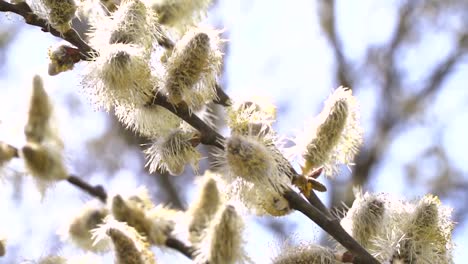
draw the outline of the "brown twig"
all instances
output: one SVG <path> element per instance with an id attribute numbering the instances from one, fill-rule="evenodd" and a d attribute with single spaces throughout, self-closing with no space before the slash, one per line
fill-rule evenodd
<path id="1" fill-rule="evenodd" d="M 178 251 L 192 260 L 195 259 L 195 249 L 192 247 L 186 245 L 181 241 L 175 238 L 172 237 L 167 239 L 165 245 L 170 248 L 174 249 Z"/>
<path id="2" fill-rule="evenodd" d="M 215 131 L 199 118 L 195 114 L 191 113 L 186 104 L 182 103 L 176 106 L 175 106 L 168 102 L 166 97 L 160 94 L 156 94 L 152 103 L 152 105 L 157 105 L 161 106 L 165 108 L 179 117 L 188 123 L 193 127 L 199 131 L 201 135 L 201 142 L 202 144 L 214 146 L 220 149 L 224 149 L 223 143 L 225 138 Z M 151 108 L 151 105 L 146 106 Z"/>
<path id="3" fill-rule="evenodd" d="M 107 194 L 103 187 L 100 185 L 93 186 L 88 183 L 84 181 L 80 178 L 74 175 L 69 175 L 67 179 L 68 182 L 82 190 L 91 195 L 99 199 L 101 202 L 106 203 L 107 198 Z"/>
<path id="4" fill-rule="evenodd" d="M 16 4 L 11 4 L 3 0 L 0 0 L 0 11 L 5 12 L 11 12 L 19 15 L 23 17 L 26 23 L 32 25 L 40 27 L 44 32 L 48 32 L 57 37 L 65 40 L 77 47 L 81 51 L 80 56 L 82 60 L 89 60 L 93 58 L 93 54 L 96 54 L 96 51 L 89 46 L 78 34 L 73 28 L 64 33 L 61 33 L 48 24 L 47 20 L 41 18 L 35 14 L 33 12 L 29 5 L 25 2 L 21 2 Z"/>

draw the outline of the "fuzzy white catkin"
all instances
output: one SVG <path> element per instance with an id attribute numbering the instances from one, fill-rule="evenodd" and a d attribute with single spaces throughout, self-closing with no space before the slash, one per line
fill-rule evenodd
<path id="1" fill-rule="evenodd" d="M 348 211 L 345 218 L 342 220 L 342 224 L 345 228 L 363 247 L 368 248 L 372 247 L 372 240 L 378 235 L 383 228 L 383 223 L 385 211 L 385 204 L 379 195 L 373 195 L 369 193 L 363 194 L 359 191 L 355 192 L 356 198 L 352 206 Z"/>
<path id="2" fill-rule="evenodd" d="M 426 195 L 421 200 L 414 204 L 413 212 L 408 215 L 410 221 L 402 227 L 405 236 L 400 243 L 399 250 L 395 251 L 393 258 L 395 260 L 402 260 L 406 263 L 430 263 L 439 264 L 452 263 L 452 258 L 451 251 L 453 247 L 452 240 L 453 223 L 450 218 L 451 212 L 450 210 L 442 206 L 440 201 L 437 197 L 430 195 Z"/>
<path id="3" fill-rule="evenodd" d="M 211 0 L 148 0 L 149 4 L 156 13 L 158 18 L 158 22 L 173 29 L 177 32 L 181 32 L 186 31 L 187 27 L 191 26 L 195 24 L 203 18 L 206 14 L 208 8 L 211 3 Z"/>
<path id="4" fill-rule="evenodd" d="M 222 60 L 222 54 L 220 51 L 220 45 L 219 32 L 208 28 L 195 28 L 186 32 L 182 38 L 177 42 L 173 52 L 166 64 L 166 73 L 163 79 L 162 92 L 168 97 L 168 101 L 175 105 L 185 101 L 192 112 L 196 112 L 208 102 L 216 98 L 216 79 L 220 72 L 220 68 Z"/>
<path id="5" fill-rule="evenodd" d="M 198 162 L 201 158 L 201 154 L 194 148 L 194 141 L 197 141 L 198 135 L 197 133 L 190 131 L 184 131 L 179 129 L 175 129 L 170 133 L 155 140 L 151 146 L 145 150 L 147 157 L 147 162 L 146 166 L 149 167 L 150 172 L 153 172 L 161 170 L 167 170 L 172 175 L 179 175 L 183 173 L 186 164 L 190 164 L 195 172 L 196 174 L 198 171 Z"/>
<path id="6" fill-rule="evenodd" d="M 75 16 L 76 11 L 77 7 L 75 0 L 41 0 L 42 5 L 44 6 L 47 13 L 47 17 L 48 21 L 52 26 L 54 28 L 63 34 L 71 28 L 71 21 Z"/>
<path id="7" fill-rule="evenodd" d="M 21 156 L 25 163 L 28 173 L 33 176 L 42 195 L 48 187 L 59 181 L 67 179 L 68 173 L 63 162 L 62 151 L 61 147 L 51 143 L 49 144 L 40 144 L 29 142 L 21 149 Z"/>
<path id="8" fill-rule="evenodd" d="M 150 138 L 165 137 L 182 124 L 182 120 L 168 110 L 160 106 L 155 105 L 153 106 L 140 106 L 132 107 L 127 105 L 115 106 L 115 114 L 122 123 L 128 128 L 142 135 Z"/>
<path id="9" fill-rule="evenodd" d="M 276 119 L 276 109 L 273 103 L 270 102 L 266 97 L 254 96 L 244 99 L 234 100 L 233 104 L 229 107 L 227 109 L 226 121 L 232 133 L 244 135 L 265 135 L 273 129 L 271 127 Z"/>
<path id="10" fill-rule="evenodd" d="M 201 189 L 196 199 L 190 206 L 188 213 L 190 217 L 189 230 L 189 239 L 192 244 L 195 244 L 200 242 L 206 229 L 211 221 L 212 221 L 222 202 L 222 195 L 219 191 L 216 181 L 211 175 L 211 172 L 205 172 Z"/>
<path id="11" fill-rule="evenodd" d="M 115 195 L 112 200 L 112 213 L 115 219 L 119 221 L 123 221 L 134 228 L 142 235 L 146 237 L 151 244 L 158 245 L 164 245 L 170 233 L 174 228 L 174 223 L 170 221 L 156 221 L 155 217 L 149 217 L 145 208 L 140 208 L 134 205 L 135 203 L 125 201 L 120 195 Z"/>
<path id="12" fill-rule="evenodd" d="M 46 92 L 44 88 L 43 82 L 41 77 L 36 74 L 33 78 L 33 87 L 29 106 L 28 117 L 27 122 L 25 126 L 24 131 L 27 141 L 39 143 L 53 134 L 50 124 L 50 120 L 52 116 L 52 105 Z"/>
<path id="13" fill-rule="evenodd" d="M 331 249 L 326 248 L 318 245 L 312 244 L 307 244 L 303 243 L 297 246 L 286 246 L 286 248 L 282 248 L 280 255 L 274 258 L 272 262 L 274 264 L 335 264 L 342 263 L 335 259 L 335 256 Z"/>
<path id="14" fill-rule="evenodd" d="M 315 118 L 311 124 L 307 125 L 305 130 L 295 138 L 295 146 L 290 148 L 291 156 L 298 156 L 303 169 L 303 174 L 306 175 L 313 170 L 323 166 L 325 175 L 331 176 L 337 172 L 340 164 L 350 165 L 362 142 L 362 130 L 360 126 L 357 101 L 353 96 L 351 90 L 343 87 L 338 87 L 329 97 L 325 102 L 322 112 Z"/>
<path id="15" fill-rule="evenodd" d="M 203 240 L 199 245 L 201 247 L 196 251 L 197 256 L 195 260 L 195 263 L 218 263 L 228 264 L 241 263 L 246 260 L 246 256 L 243 247 L 244 242 L 242 236 L 244 225 L 242 218 L 236 211 L 234 207 L 230 205 L 226 205 L 225 207 L 221 208 L 211 223 Z"/>
<path id="16" fill-rule="evenodd" d="M 98 225 L 102 223 L 104 219 L 108 214 L 108 210 L 100 204 L 100 201 L 92 200 L 84 205 L 73 217 L 65 227 L 60 232 L 63 240 L 68 239 L 76 245 L 81 248 L 89 251 L 100 252 L 108 250 L 108 245 L 107 241 L 100 241 L 97 243 L 93 243 L 92 234 L 92 230 L 98 227 Z"/>
<path id="17" fill-rule="evenodd" d="M 152 76 L 148 57 L 146 55 L 144 50 L 138 46 L 126 44 L 113 44 L 108 46 L 103 50 L 99 50 L 100 55 L 93 61 L 87 63 L 83 80 L 83 86 L 91 101 L 99 108 L 103 108 L 110 112 L 111 107 L 121 106 L 134 108 L 135 107 L 141 107 L 151 101 L 154 94 L 154 85 L 158 82 L 156 77 Z"/>
<path id="18" fill-rule="evenodd" d="M 102 16 L 92 22 L 90 36 L 90 44 L 101 53 L 110 44 L 130 44 L 138 46 L 144 50 L 148 57 L 153 48 L 153 43 L 155 43 L 158 36 L 162 34 L 154 12 L 149 8 L 140 0 L 122 0 L 116 11 L 109 16 Z"/>
<path id="19" fill-rule="evenodd" d="M 123 222 L 119 222 L 109 216 L 104 219 L 104 224 L 100 225 L 98 228 L 93 230 L 93 237 L 96 242 L 110 238 L 114 246 L 115 264 L 155 264 L 156 262 L 154 255 L 150 249 L 150 245 L 146 242 L 146 238 L 140 234 L 132 227 Z"/>
<path id="20" fill-rule="evenodd" d="M 289 204 L 282 196 L 283 191 L 291 186 L 291 175 L 285 173 L 286 167 L 278 157 L 279 153 L 272 143 L 265 142 L 264 138 L 253 136 L 245 136 L 234 134 L 226 140 L 224 150 L 216 154 L 215 166 L 219 167 L 220 175 L 224 184 L 223 188 L 229 199 L 233 199 L 255 213 L 261 215 L 269 214 L 267 215 L 281 216 L 290 212 Z"/>

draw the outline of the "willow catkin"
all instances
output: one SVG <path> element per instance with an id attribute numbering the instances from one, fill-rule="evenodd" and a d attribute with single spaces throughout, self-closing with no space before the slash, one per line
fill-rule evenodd
<path id="1" fill-rule="evenodd" d="M 220 45 L 219 32 L 208 28 L 193 28 L 185 33 L 183 37 L 177 42 L 173 52 L 167 61 L 165 75 L 163 79 L 162 92 L 168 97 L 168 101 L 175 105 L 185 101 L 192 112 L 196 112 L 207 103 L 216 98 L 216 79 L 220 72 L 220 68 L 222 60 L 222 54 L 220 50 Z"/>
<path id="2" fill-rule="evenodd" d="M 178 175 L 182 174 L 185 168 L 185 165 L 190 164 L 196 173 L 198 170 L 198 162 L 201 158 L 201 155 L 195 148 L 199 139 L 198 133 L 191 131 L 184 131 L 179 129 L 175 129 L 170 133 L 155 140 L 149 149 L 144 150 L 148 160 L 146 166 L 149 167 L 150 172 L 153 172 L 161 170 L 167 170 L 172 175 Z"/>
<path id="3" fill-rule="evenodd" d="M 210 173 L 205 173 L 203 183 L 200 191 L 196 199 L 190 206 L 188 213 L 190 215 L 189 232 L 189 239 L 192 244 L 199 243 L 203 237 L 203 235 L 221 205 L 222 199 L 215 179 L 211 177 Z"/>
<path id="4" fill-rule="evenodd" d="M 243 249 L 243 241 L 242 234 L 244 226 L 241 216 L 238 214 L 233 206 L 228 205 L 223 208 L 221 208 L 215 218 L 211 223 L 203 240 L 200 244 L 195 261 L 197 263 L 221 263 L 230 264 L 242 262 L 247 258 Z"/>
<path id="5" fill-rule="evenodd" d="M 150 245 L 147 243 L 146 238 L 133 228 L 124 222 L 119 222 L 109 216 L 104 219 L 104 224 L 93 230 L 93 239 L 97 242 L 110 238 L 114 247 L 115 263 L 120 264 L 156 264 L 155 257 L 150 248 Z"/>
<path id="6" fill-rule="evenodd" d="M 286 248 L 282 248 L 280 255 L 274 258 L 272 262 L 274 264 L 335 264 L 342 263 L 335 259 L 335 256 L 332 250 L 318 245 L 312 244 L 301 244 L 297 246 L 287 246 Z"/>
<path id="7" fill-rule="evenodd" d="M 52 134 L 50 125 L 52 114 L 52 105 L 46 92 L 44 88 L 43 82 L 41 77 L 36 74 L 33 78 L 33 88 L 30 100 L 27 123 L 26 124 L 24 130 L 25 135 L 28 142 L 34 142 L 39 143 L 50 136 Z"/>
<path id="8" fill-rule="evenodd" d="M 71 29 L 71 22 L 75 15 L 77 8 L 77 4 L 76 6 L 75 0 L 40 0 L 46 9 L 48 22 L 57 30 L 62 33 L 64 33 Z"/>

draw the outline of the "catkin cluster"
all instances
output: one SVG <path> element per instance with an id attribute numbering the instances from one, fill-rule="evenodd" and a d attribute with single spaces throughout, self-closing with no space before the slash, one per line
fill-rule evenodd
<path id="1" fill-rule="evenodd" d="M 386 194 L 362 194 L 358 190 L 355 201 L 341 222 L 344 228 L 364 247 L 380 261 L 384 263 L 433 263 L 437 264 L 452 263 L 452 257 L 451 252 L 453 247 L 451 236 L 454 224 L 451 219 L 451 209 L 441 205 L 439 199 L 431 195 L 427 195 L 416 201 L 403 201 Z"/>
<path id="2" fill-rule="evenodd" d="M 21 148 L 20 155 L 23 159 L 28 173 L 33 176 L 41 192 L 44 193 L 47 187 L 56 182 L 68 178 L 68 173 L 63 161 L 63 143 L 57 131 L 52 104 L 44 88 L 41 77 L 36 75 L 33 79 L 33 88 L 30 100 L 27 122 L 25 126 L 24 131 L 27 143 Z"/>

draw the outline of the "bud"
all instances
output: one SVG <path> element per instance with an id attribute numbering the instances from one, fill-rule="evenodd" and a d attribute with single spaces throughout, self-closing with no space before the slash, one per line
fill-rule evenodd
<path id="1" fill-rule="evenodd" d="M 49 61 L 48 74 L 54 76 L 62 72 L 68 71 L 73 69 L 75 63 L 79 62 L 81 60 L 80 53 L 79 49 L 63 44 L 61 44 L 49 49 L 48 53 L 49 57 Z"/>
<path id="2" fill-rule="evenodd" d="M 126 127 L 144 136 L 151 138 L 163 137 L 168 135 L 182 123 L 182 120 L 168 110 L 160 106 L 155 105 L 151 106 L 142 106 L 132 107 L 127 105 L 115 106 L 115 114 L 118 118 Z"/>
<path id="3" fill-rule="evenodd" d="M 339 164 L 351 164 L 358 149 L 362 142 L 362 131 L 360 127 L 356 100 L 352 95 L 352 91 L 343 87 L 339 87 L 325 102 L 324 110 L 316 117 L 311 125 L 304 131 L 302 135 L 298 135 L 295 140 L 296 147 L 291 148 L 291 152 L 294 156 L 300 153 L 303 170 L 303 175 L 307 175 L 313 170 L 323 166 L 326 175 L 330 176 L 337 171 Z"/>
<path id="4" fill-rule="evenodd" d="M 99 50 L 100 55 L 95 60 L 88 63 L 83 81 L 83 85 L 89 95 L 92 102 L 98 107 L 102 107 L 108 111 L 114 106 L 141 107 L 151 101 L 154 95 L 154 85 L 158 82 L 156 77 L 152 77 L 149 60 L 144 51 L 136 46 L 125 44 L 114 44 L 112 45 L 107 45 L 105 50 Z"/>
<path id="5" fill-rule="evenodd" d="M 189 232 L 189 239 L 192 244 L 196 244 L 200 242 L 207 227 L 214 217 L 219 208 L 221 204 L 221 194 L 218 189 L 216 181 L 211 175 L 212 172 L 206 171 L 204 176 L 202 178 L 202 183 L 201 190 L 195 201 L 191 204 L 188 210 L 188 214 L 190 215 Z"/>
<path id="6" fill-rule="evenodd" d="M 211 0 L 154 0 L 150 1 L 152 9 L 155 11 L 158 17 L 158 22 L 163 25 L 174 28 L 179 32 L 184 32 L 187 27 L 197 24 L 202 18 L 206 16 L 207 9 L 211 3 Z"/>
<path id="7" fill-rule="evenodd" d="M 41 1 L 45 8 L 47 12 L 47 17 L 48 21 L 55 29 L 63 34 L 67 32 L 67 31 L 71 29 L 71 20 L 75 17 L 75 13 L 77 9 L 77 7 L 74 0 L 41 0 Z"/>
<path id="8" fill-rule="evenodd" d="M 155 264 L 155 257 L 149 247 L 150 246 L 146 241 L 145 237 L 139 234 L 134 228 L 127 225 L 126 223 L 117 221 L 108 216 L 104 219 L 104 224 L 98 228 L 93 230 L 93 238 L 96 243 L 101 240 L 105 239 L 109 236 L 113 243 L 115 254 L 115 263 L 120 264 Z"/>
<path id="9" fill-rule="evenodd" d="M 162 91 L 168 98 L 169 102 L 175 105 L 185 101 L 191 110 L 195 112 L 208 102 L 212 101 L 217 96 L 215 87 L 216 79 L 220 72 L 220 68 L 222 60 L 222 54 L 220 51 L 220 45 L 219 32 L 211 29 L 196 28 L 187 32 L 177 43 L 171 56 L 166 63 L 166 72 L 162 87 Z"/>
<path id="10" fill-rule="evenodd" d="M 19 156 L 18 155 L 18 152 L 16 148 L 1 141 L 0 142 L 0 168 L 15 157 Z"/>
<path id="11" fill-rule="evenodd" d="M 335 259 L 335 256 L 331 249 L 330 249 L 313 244 L 306 244 L 302 243 L 301 245 L 295 246 L 288 245 L 285 249 L 284 246 L 281 250 L 281 254 L 274 258 L 272 263 L 277 264 L 335 264 L 342 263 Z"/>
<path id="12" fill-rule="evenodd" d="M 47 187 L 58 181 L 67 179 L 68 175 L 67 171 L 63 163 L 61 149 L 53 144 L 48 144 L 40 145 L 29 141 L 22 149 L 21 153 L 25 163 L 28 173 L 32 175 L 36 181 L 41 192 L 43 194 Z"/>
<path id="13" fill-rule="evenodd" d="M 178 129 L 176 129 L 169 134 L 156 139 L 151 147 L 145 150 L 148 160 L 146 165 L 149 169 L 151 173 L 162 170 L 167 170 L 172 175 L 179 175 L 183 173 L 186 164 L 190 164 L 196 173 L 198 169 L 198 162 L 201 157 L 200 153 L 195 148 L 199 142 L 199 137 L 198 132 L 183 131 Z"/>
<path id="14" fill-rule="evenodd" d="M 211 223 L 203 240 L 200 244 L 195 261 L 197 263 L 221 263 L 230 264 L 244 262 L 247 258 L 243 248 L 243 242 L 242 234 L 244 227 L 242 219 L 233 206 L 227 205 L 223 208 L 221 208 Z"/>

